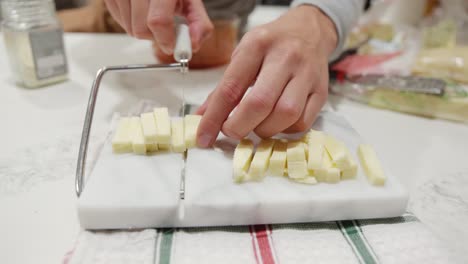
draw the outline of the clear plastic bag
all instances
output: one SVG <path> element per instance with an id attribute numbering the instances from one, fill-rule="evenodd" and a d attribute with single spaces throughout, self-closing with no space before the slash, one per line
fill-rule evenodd
<path id="1" fill-rule="evenodd" d="M 361 85 L 346 81 L 341 83 L 337 82 L 332 84 L 331 88 L 333 93 L 344 96 L 348 98 L 374 107 L 381 108 L 417 115 L 433 118 L 437 118 L 460 122 L 468 123 L 468 87 L 454 83 L 447 82 L 444 95 L 440 96 L 414 92 L 393 90 L 386 87 L 370 86 Z"/>

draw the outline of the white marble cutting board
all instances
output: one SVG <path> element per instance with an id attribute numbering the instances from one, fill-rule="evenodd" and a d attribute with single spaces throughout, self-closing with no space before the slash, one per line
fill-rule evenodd
<path id="1" fill-rule="evenodd" d="M 78 201 L 78 213 L 82 227 L 89 229 L 110 229 L 162 227 L 237 225 L 272 223 L 287 223 L 388 217 L 399 216 L 405 212 L 408 198 L 407 193 L 387 169 L 388 179 L 384 187 L 376 187 L 369 184 L 360 167 L 357 179 L 344 181 L 337 184 L 320 183 L 316 185 L 306 185 L 293 182 L 283 177 L 266 176 L 264 181 L 239 184 L 232 183 L 232 154 L 235 147 L 235 141 L 220 137 L 214 149 L 189 149 L 186 170 L 186 192 L 183 204 L 179 200 L 180 172 L 182 165 L 182 155 L 173 153 L 160 153 L 149 156 L 139 156 L 131 154 L 112 155 L 110 141 L 106 143 Z M 345 142 L 355 156 L 357 147 L 362 141 L 359 136 L 344 119 L 333 113 L 324 111 L 312 127 L 326 132 Z"/>

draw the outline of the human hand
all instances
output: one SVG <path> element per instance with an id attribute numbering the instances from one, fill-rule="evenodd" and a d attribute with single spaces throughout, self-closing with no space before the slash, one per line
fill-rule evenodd
<path id="1" fill-rule="evenodd" d="M 213 144 L 220 131 L 232 138 L 241 139 L 253 131 L 261 137 L 269 137 L 281 132 L 291 133 L 302 131 L 310 127 L 322 107 L 326 101 L 328 93 L 328 56 L 334 51 L 337 41 L 337 34 L 333 22 L 317 8 L 306 5 L 302 5 L 288 11 L 285 15 L 270 23 L 257 27 L 245 35 L 232 55 L 231 62 L 227 68 L 221 81 L 202 106 L 198 109 L 198 113 L 203 115 L 198 132 L 198 146 L 207 147 Z M 253 85 L 248 94 L 244 96 L 250 85 Z"/>
<path id="2" fill-rule="evenodd" d="M 187 21 L 190 31 L 192 49 L 194 52 L 199 49 L 203 40 L 207 38 L 213 30 L 213 26 L 205 10 L 202 0 L 167 0 L 163 1 L 153 0 L 105 0 L 107 7 L 114 18 L 125 30 L 128 34 L 141 39 L 155 40 L 164 53 L 169 55 L 173 53 L 176 39 L 174 17 L 177 15 L 183 16 Z"/>

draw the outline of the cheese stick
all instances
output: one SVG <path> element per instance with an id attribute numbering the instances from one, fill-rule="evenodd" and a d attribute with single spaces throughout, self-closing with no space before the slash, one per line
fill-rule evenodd
<path id="1" fill-rule="evenodd" d="M 282 141 L 280 140 L 276 140 L 270 160 L 269 165 L 269 173 L 274 176 L 284 176 L 286 164 L 287 156 L 287 142 Z"/>
<path id="2" fill-rule="evenodd" d="M 275 141 L 272 139 L 263 139 L 258 145 L 249 169 L 248 176 L 250 180 L 254 180 L 258 181 L 263 179 L 266 171 L 269 165 L 270 158 L 272 154 L 273 148 Z"/>
<path id="3" fill-rule="evenodd" d="M 177 118 L 179 119 L 173 119 L 171 122 L 171 127 L 172 133 L 171 137 L 172 145 L 172 150 L 175 152 L 183 152 L 187 149 L 186 146 L 184 136 L 184 119 Z"/>
<path id="4" fill-rule="evenodd" d="M 120 119 L 112 141 L 112 148 L 114 153 L 121 153 L 132 152 L 132 143 L 130 135 L 130 118 L 126 117 L 124 117 Z"/>
<path id="5" fill-rule="evenodd" d="M 322 162 L 324 153 L 326 151 L 324 146 L 325 136 L 323 132 L 319 131 L 312 130 L 307 134 L 308 142 L 308 169 L 311 170 L 321 169 L 323 166 Z"/>
<path id="6" fill-rule="evenodd" d="M 253 142 L 249 139 L 242 139 L 237 146 L 234 152 L 233 159 L 233 178 L 234 182 L 240 183 L 240 182 L 244 181 L 251 163 L 253 155 L 254 146 Z"/>
<path id="7" fill-rule="evenodd" d="M 358 147 L 358 155 L 363 169 L 370 183 L 374 185 L 385 185 L 386 178 L 379 160 L 372 146 L 363 144 Z"/>
<path id="8" fill-rule="evenodd" d="M 304 148 L 305 143 L 300 141 L 294 141 L 292 142 L 288 142 L 287 151 L 287 158 L 288 176 L 295 179 L 306 178 L 309 174 L 307 168 L 307 164 L 305 150 L 305 146 Z"/>
<path id="9" fill-rule="evenodd" d="M 132 144 L 133 153 L 142 155 L 146 154 L 146 144 L 145 139 L 143 133 L 140 117 L 131 117 L 130 120 L 130 129 Z"/>
<path id="10" fill-rule="evenodd" d="M 171 123 L 168 111 L 168 109 L 164 107 L 160 108 L 154 108 L 154 115 L 156 126 L 156 141 L 164 146 L 164 144 L 170 144 L 171 142 Z"/>
<path id="11" fill-rule="evenodd" d="M 196 143 L 197 133 L 198 127 L 201 120 L 202 115 L 186 115 L 184 119 L 185 127 L 185 135 L 184 133 L 185 140 L 185 144 L 187 148 L 191 148 L 196 147 Z"/>

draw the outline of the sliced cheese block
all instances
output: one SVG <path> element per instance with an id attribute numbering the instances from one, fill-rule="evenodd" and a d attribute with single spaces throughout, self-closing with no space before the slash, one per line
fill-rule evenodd
<path id="1" fill-rule="evenodd" d="M 341 179 L 344 180 L 350 179 L 354 179 L 357 175 L 358 166 L 357 163 L 349 151 L 347 153 L 349 162 L 351 167 L 341 170 Z"/>
<path id="2" fill-rule="evenodd" d="M 358 154 L 362 167 L 366 174 L 370 183 L 374 185 L 385 185 L 386 178 L 379 160 L 372 146 L 365 144 L 361 144 L 358 149 Z"/>
<path id="3" fill-rule="evenodd" d="M 150 143 L 146 142 L 146 148 L 147 152 L 156 152 L 160 149 L 159 148 L 157 143 Z"/>
<path id="4" fill-rule="evenodd" d="M 158 146 L 159 150 L 166 151 L 170 151 L 171 149 L 171 144 L 165 144 L 159 143 Z"/>
<path id="5" fill-rule="evenodd" d="M 172 133 L 171 137 L 172 145 L 172 150 L 175 152 L 183 152 L 187 149 L 186 147 L 184 135 L 184 119 L 179 118 L 177 119 L 173 119 L 171 122 L 171 127 Z"/>
<path id="6" fill-rule="evenodd" d="M 308 169 L 311 170 L 321 169 L 323 166 L 322 162 L 325 149 L 324 143 L 325 141 L 325 135 L 323 132 L 319 131 L 312 130 L 307 134 L 308 140 Z"/>
<path id="7" fill-rule="evenodd" d="M 342 170 L 349 168 L 351 166 L 350 162 L 348 158 L 346 146 L 341 142 L 329 135 L 325 137 L 325 147 L 333 161 L 333 165 Z"/>
<path id="8" fill-rule="evenodd" d="M 296 179 L 305 178 L 310 175 L 307 169 L 307 164 L 304 143 L 300 141 L 295 141 L 291 142 L 288 142 L 287 151 L 287 157 L 288 177 Z"/>
<path id="9" fill-rule="evenodd" d="M 130 126 L 132 145 L 133 152 L 136 154 L 140 154 L 142 155 L 146 154 L 146 144 L 144 136 L 140 119 L 140 117 L 131 117 L 130 120 Z"/>
<path id="10" fill-rule="evenodd" d="M 258 181 L 263 179 L 266 171 L 269 165 L 270 157 L 271 157 L 275 140 L 271 139 L 263 139 L 258 145 L 252 161 L 250 167 L 248 174 L 249 179 L 252 180 Z"/>
<path id="11" fill-rule="evenodd" d="M 336 183 L 340 181 L 340 170 L 337 168 L 330 168 L 327 170 L 326 181 L 326 182 L 331 183 Z"/>
<path id="12" fill-rule="evenodd" d="M 151 113 L 142 113 L 140 117 L 141 117 L 141 121 L 143 132 L 145 139 L 145 141 L 149 143 L 147 144 L 156 143 L 157 141 L 157 132 L 156 124 L 153 112 L 149 112 Z"/>
<path id="13" fill-rule="evenodd" d="M 310 177 L 295 179 L 290 179 L 292 180 L 299 183 L 312 185 L 317 184 L 317 181 L 315 177 L 309 176 Z"/>
<path id="14" fill-rule="evenodd" d="M 170 144 L 171 142 L 171 121 L 169 116 L 168 109 L 164 107 L 160 108 L 154 108 L 154 115 L 156 126 L 156 141 L 160 144 Z"/>
<path id="15" fill-rule="evenodd" d="M 313 170 L 313 174 L 319 182 L 326 182 L 328 174 L 328 170 L 332 168 L 332 161 L 330 156 L 327 151 L 324 151 L 324 153 L 322 157 L 322 167 L 318 169 Z"/>
<path id="16" fill-rule="evenodd" d="M 240 182 L 244 181 L 251 163 L 253 155 L 254 146 L 253 142 L 249 139 L 242 139 L 237 146 L 234 152 L 233 159 L 233 178 L 234 182 L 240 183 Z"/>
<path id="17" fill-rule="evenodd" d="M 191 148 L 196 147 L 197 130 L 202 117 L 201 115 L 186 115 L 184 119 L 185 125 L 185 136 L 184 134 L 185 140 L 185 144 L 187 148 Z"/>
<path id="18" fill-rule="evenodd" d="M 270 159 L 269 166 L 269 173 L 274 176 L 284 176 L 286 166 L 287 154 L 287 142 L 279 140 L 276 140 L 274 146 L 272 154 Z"/>
<path id="19" fill-rule="evenodd" d="M 120 119 L 112 141 L 112 148 L 114 153 L 121 153 L 132 152 L 132 143 L 130 135 L 130 118 L 124 117 Z"/>

